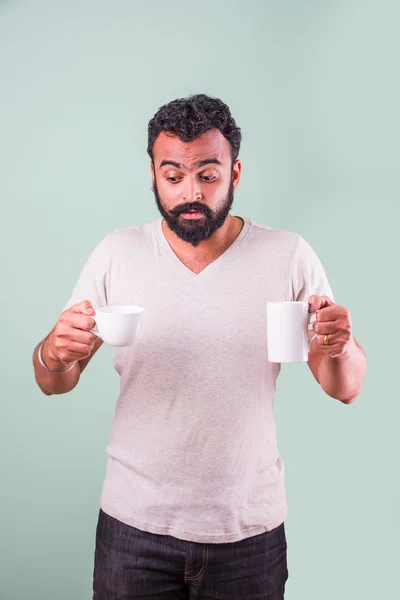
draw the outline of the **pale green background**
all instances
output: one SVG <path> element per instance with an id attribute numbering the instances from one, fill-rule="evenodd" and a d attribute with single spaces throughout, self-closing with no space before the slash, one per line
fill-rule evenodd
<path id="1" fill-rule="evenodd" d="M 399 120 L 399 3 L 392 1 L 202 1 L 192 4 L 184 1 L 4 0 L 0 2 L 0 123 L 2 303 L 0 458 L 0 600 L 90 600 L 94 538 L 110 426 L 120 382 L 112 366 L 112 349 L 103 346 L 85 372 L 77 389 L 64 396 L 45 397 L 34 384 L 30 354 L 56 321 L 90 252 L 108 231 L 157 218 L 146 151 L 148 121 L 164 102 L 192 93 L 205 92 L 227 101 L 243 133 L 243 173 L 233 212 L 276 227 L 299 232 L 314 247 L 327 272 L 337 302 L 351 309 L 355 335 L 365 348 L 370 367 L 361 396 L 349 407 L 323 394 L 305 364 L 284 366 L 277 384 L 276 413 L 280 451 L 285 462 L 289 513 L 286 523 L 290 575 L 286 593 L 287 600 L 393 600 L 400 597 L 397 571 L 399 562 L 400 494 L 397 435 L 400 413 L 398 392 Z"/>

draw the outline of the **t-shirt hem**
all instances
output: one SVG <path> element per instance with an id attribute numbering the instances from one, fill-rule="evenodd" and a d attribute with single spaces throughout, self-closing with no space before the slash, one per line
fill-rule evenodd
<path id="1" fill-rule="evenodd" d="M 228 534 L 200 534 L 179 530 L 169 526 L 154 525 L 149 523 L 143 523 L 125 515 L 116 510 L 102 500 L 100 500 L 100 508 L 107 514 L 125 524 L 136 528 L 146 532 L 162 535 L 169 535 L 182 540 L 203 543 L 226 543 L 235 542 L 264 533 L 276 528 L 284 521 L 288 514 L 287 506 L 270 520 L 264 524 L 253 526 L 243 529 L 236 533 Z"/>

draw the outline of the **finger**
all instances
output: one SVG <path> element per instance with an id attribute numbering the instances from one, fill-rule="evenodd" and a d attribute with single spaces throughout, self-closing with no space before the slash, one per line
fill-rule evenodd
<path id="1" fill-rule="evenodd" d="M 67 323 L 67 329 L 63 330 L 64 335 L 68 331 L 69 327 L 80 330 L 87 331 L 91 330 L 95 325 L 94 319 L 89 316 L 79 313 L 71 312 L 65 315 L 60 319 L 60 323 L 64 322 Z"/>
<path id="2" fill-rule="evenodd" d="M 69 310 L 70 310 L 75 313 L 92 314 L 95 312 L 93 306 L 89 300 L 83 300 L 83 301 L 75 305 L 71 306 Z"/>
<path id="3" fill-rule="evenodd" d="M 69 344 L 67 351 L 73 353 L 79 354 L 83 356 L 84 355 L 86 355 L 90 353 L 92 349 L 91 344 L 85 344 L 75 341 L 71 341 Z"/>
<path id="4" fill-rule="evenodd" d="M 315 341 L 319 347 L 326 348 L 334 346 L 336 344 L 341 342 L 339 334 L 328 334 L 328 344 L 324 344 L 325 334 L 323 335 L 318 334 Z"/>
<path id="5" fill-rule="evenodd" d="M 317 311 L 316 316 L 316 321 L 319 322 L 336 321 L 339 315 L 340 316 L 338 313 L 338 305 L 335 305 L 331 306 L 325 307 Z"/>
<path id="6" fill-rule="evenodd" d="M 76 360 L 80 360 L 88 356 L 92 350 L 91 346 L 77 342 L 71 341 L 68 342 L 68 346 L 60 345 L 60 339 L 55 342 L 54 352 L 59 359 L 64 362 L 70 362 Z"/>
<path id="7" fill-rule="evenodd" d="M 89 332 L 96 324 L 95 320 L 89 316 L 81 315 L 76 315 L 73 321 L 71 321 L 72 326 L 76 329 L 78 329 Z"/>
<path id="8" fill-rule="evenodd" d="M 308 300 L 309 308 L 309 312 L 314 312 L 326 306 L 329 306 L 334 304 L 332 300 L 329 297 L 325 296 L 311 295 Z"/>
<path id="9" fill-rule="evenodd" d="M 318 321 L 313 324 L 313 328 L 314 332 L 321 335 L 330 334 L 334 334 L 338 332 L 337 322 L 335 321 L 330 321 L 318 322 Z"/>
<path id="10" fill-rule="evenodd" d="M 63 338 L 65 342 L 65 340 L 69 340 L 69 342 L 76 342 L 89 345 L 93 344 L 97 338 L 96 334 L 90 331 L 74 327 L 72 326 L 67 328 L 63 331 L 58 334 L 58 337 Z"/>

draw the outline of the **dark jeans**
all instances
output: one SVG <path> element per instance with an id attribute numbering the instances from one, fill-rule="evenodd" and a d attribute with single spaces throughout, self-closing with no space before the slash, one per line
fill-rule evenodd
<path id="1" fill-rule="evenodd" d="M 285 583 L 288 578 L 286 555 L 286 541 L 284 523 L 273 530 L 235 542 L 206 544 L 182 540 L 168 535 L 153 534 L 122 523 L 100 510 L 96 534 L 96 543 L 93 584 L 94 600 L 168 600 L 283 600 Z"/>

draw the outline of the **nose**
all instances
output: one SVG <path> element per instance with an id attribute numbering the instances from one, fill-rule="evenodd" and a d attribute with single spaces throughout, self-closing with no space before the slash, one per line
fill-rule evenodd
<path id="1" fill-rule="evenodd" d="M 197 180 L 190 177 L 186 177 L 184 185 L 182 189 L 182 194 L 181 198 L 183 202 L 189 202 L 200 201 L 202 198 L 202 194 L 200 186 L 200 182 L 196 181 Z"/>

